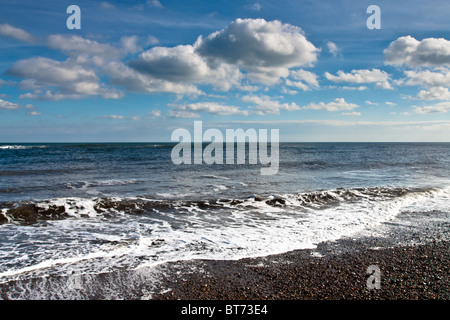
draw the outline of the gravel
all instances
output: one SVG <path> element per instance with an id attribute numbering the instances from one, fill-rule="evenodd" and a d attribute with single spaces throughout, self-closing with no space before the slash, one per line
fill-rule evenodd
<path id="1" fill-rule="evenodd" d="M 380 243 L 357 240 L 343 240 L 336 243 L 322 243 L 317 250 L 302 250 L 261 258 L 244 259 L 235 261 L 223 261 L 201 260 L 168 264 L 167 276 L 164 283 L 170 289 L 162 294 L 155 295 L 152 299 L 235 300 L 267 299 L 271 300 L 344 299 L 450 299 L 449 242 L 443 241 L 403 247 L 379 248 Z M 380 268 L 380 289 L 369 289 L 366 282 L 370 276 L 367 272 L 367 268 L 373 264 Z M 342 246 L 347 248 L 346 252 L 336 253 L 335 249 Z"/>

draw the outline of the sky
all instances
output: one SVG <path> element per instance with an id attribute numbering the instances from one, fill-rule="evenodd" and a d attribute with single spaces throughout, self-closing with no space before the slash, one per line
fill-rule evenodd
<path id="1" fill-rule="evenodd" d="M 2 0 L 0 4 L 0 142 L 170 142 L 172 132 L 179 127 L 193 131 L 194 121 L 202 121 L 204 128 L 280 129 L 280 141 L 291 142 L 450 142 L 450 1 L 352 1 L 348 0 L 318 1 L 309 0 L 251 1 L 144 0 L 138 1 L 47 1 L 26 1 Z M 80 10 L 79 19 L 66 9 L 75 4 Z M 372 5 L 379 6 L 379 17 L 367 8 Z M 369 28 L 376 20 L 381 28 Z M 80 28 L 68 28 L 78 21 Z"/>

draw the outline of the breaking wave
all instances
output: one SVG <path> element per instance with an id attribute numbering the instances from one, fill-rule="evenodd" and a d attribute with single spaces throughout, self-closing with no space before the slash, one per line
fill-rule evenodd
<path id="1" fill-rule="evenodd" d="M 319 242 L 336 240 L 366 230 L 393 219 L 403 212 L 431 212 L 435 210 L 447 211 L 450 198 L 450 188 L 407 188 L 373 187 L 369 188 L 337 189 L 295 194 L 273 195 L 254 195 L 240 199 L 211 199 L 197 200 L 151 199 L 143 197 L 60 198 L 43 201 L 5 202 L 0 204 L 0 231 L 4 241 L 0 250 L 0 283 L 37 277 L 90 274 L 123 270 L 133 270 L 140 267 L 153 266 L 169 261 L 197 259 L 235 259 L 281 253 L 298 249 L 315 248 Z"/>
<path id="2" fill-rule="evenodd" d="M 243 199 L 207 199 L 203 200 L 151 199 L 140 197 L 121 198 L 117 197 L 106 198 L 102 197 L 88 199 L 80 198 L 61 198 L 36 202 L 31 201 L 11 202 L 0 203 L 0 223 L 10 222 L 20 224 L 29 224 L 44 220 L 55 220 L 69 218 L 81 218 L 115 214 L 134 214 L 132 215 L 159 213 L 166 211 L 176 212 L 212 210 L 221 209 L 229 209 L 246 210 L 272 208 L 297 209 L 299 213 L 305 210 L 326 208 L 347 204 L 355 203 L 359 201 L 372 202 L 391 200 L 397 198 L 408 197 L 413 200 L 417 197 L 430 195 L 445 191 L 448 189 L 430 188 L 407 188 L 374 187 L 368 188 L 341 189 L 317 191 L 307 193 L 276 195 L 253 195 Z M 113 180 L 97 182 L 101 184 L 115 184 L 120 182 Z M 119 183 L 136 183 L 132 180 Z"/>
<path id="3" fill-rule="evenodd" d="M 44 145 L 1 145 L 0 148 L 0 150 L 17 150 L 24 149 L 41 148 L 45 148 L 48 146 Z"/>

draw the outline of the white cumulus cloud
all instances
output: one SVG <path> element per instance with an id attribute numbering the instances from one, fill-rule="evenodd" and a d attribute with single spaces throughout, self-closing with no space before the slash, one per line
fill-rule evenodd
<path id="1" fill-rule="evenodd" d="M 317 55 L 320 50 L 307 40 L 302 30 L 298 27 L 288 24 L 284 24 L 277 20 L 269 21 L 262 19 L 237 19 L 223 30 L 215 32 L 204 38 L 200 37 L 195 44 L 196 50 L 200 55 L 208 59 L 208 61 L 214 60 L 237 66 L 249 73 L 248 76 L 256 81 L 271 83 L 277 82 L 280 77 L 288 77 L 290 68 L 313 65 L 317 60 Z"/>
<path id="2" fill-rule="evenodd" d="M 450 70 L 444 67 L 440 67 L 429 70 L 409 70 L 403 71 L 406 77 L 396 81 L 397 84 L 403 86 L 416 86 L 422 88 L 416 97 L 411 97 L 412 99 L 427 100 L 450 100 L 450 95 L 449 91 L 450 83 Z"/>
<path id="3" fill-rule="evenodd" d="M 427 38 L 420 41 L 410 36 L 403 36 L 390 43 L 388 48 L 384 50 L 385 56 L 385 64 L 392 65 L 403 65 L 412 67 L 421 66 L 441 66 L 450 65 L 450 41 L 443 38 Z"/>

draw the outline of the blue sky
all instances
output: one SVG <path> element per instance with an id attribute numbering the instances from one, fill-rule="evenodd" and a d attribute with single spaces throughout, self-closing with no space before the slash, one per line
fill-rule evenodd
<path id="1" fill-rule="evenodd" d="M 167 0 L 129 1 L 24 1 L 2 0 L 0 7 L 0 142 L 37 142 L 170 141 L 171 133 L 176 128 L 193 129 L 194 120 L 202 120 L 204 128 L 280 129 L 280 141 L 450 141 L 450 3 L 446 1 L 239 1 L 171 1 Z M 65 10 L 73 3 L 81 8 L 81 29 L 67 29 L 66 22 L 70 15 Z M 375 3 L 381 10 L 381 29 L 367 29 L 366 22 L 370 15 L 365 10 Z"/>

